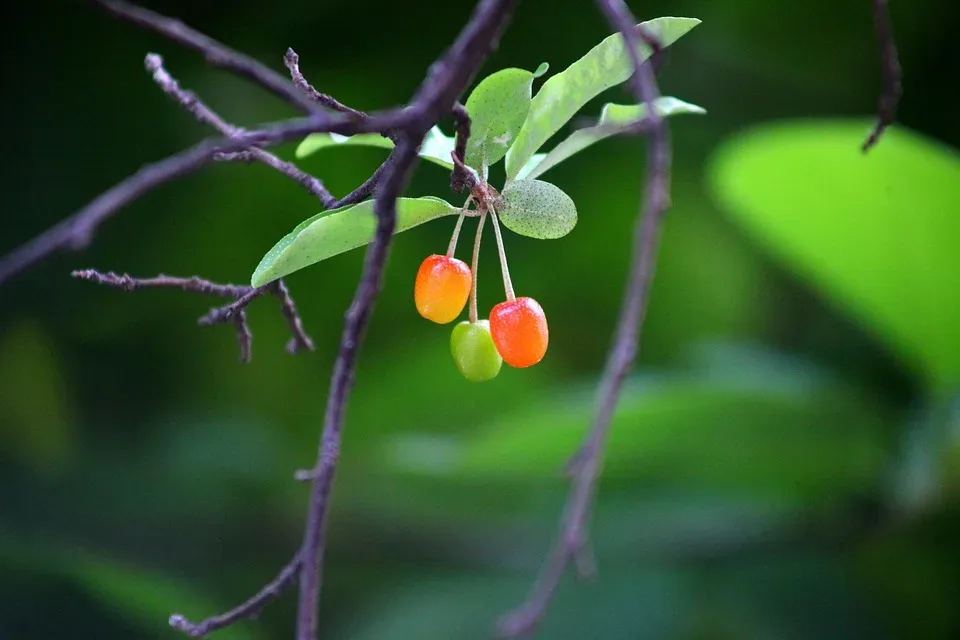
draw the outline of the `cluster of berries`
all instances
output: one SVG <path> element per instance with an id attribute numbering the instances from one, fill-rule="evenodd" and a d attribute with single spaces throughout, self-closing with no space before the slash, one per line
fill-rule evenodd
<path id="1" fill-rule="evenodd" d="M 451 337 L 451 349 L 454 361 L 458 369 L 466 379 L 477 382 L 491 379 L 498 375 L 503 361 L 512 367 L 523 368 L 537 364 L 546 354 L 549 336 L 545 313 L 537 301 L 529 297 L 515 297 L 511 283 L 496 214 L 490 211 L 499 247 L 504 280 L 506 300 L 492 307 L 488 319 L 479 319 L 476 306 L 476 273 L 481 234 L 487 213 L 481 213 L 474 250 L 473 268 L 453 256 L 463 217 L 459 219 L 447 255 L 431 255 L 424 260 L 417 273 L 414 291 L 415 304 L 421 316 L 438 324 L 447 324 L 459 317 L 469 299 L 471 303 L 470 318 L 459 323 L 454 327 Z"/>

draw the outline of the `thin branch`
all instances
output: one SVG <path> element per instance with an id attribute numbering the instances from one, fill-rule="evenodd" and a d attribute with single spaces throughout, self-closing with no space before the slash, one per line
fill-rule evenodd
<path id="1" fill-rule="evenodd" d="M 451 189 L 460 194 L 467 186 L 467 177 L 468 173 L 462 165 L 465 160 L 466 149 L 471 133 L 471 119 L 464 105 L 457 101 L 453 108 L 452 112 L 456 137 L 454 153 L 454 169 L 451 175 Z"/>
<path id="2" fill-rule="evenodd" d="M 175 288 L 188 292 L 234 299 L 233 303 L 213 309 L 198 320 L 199 326 L 209 326 L 231 322 L 235 325 L 241 353 L 241 362 L 250 362 L 252 335 L 246 320 L 246 307 L 255 299 L 265 294 L 273 295 L 280 301 L 281 309 L 293 337 L 287 347 L 288 352 L 294 353 L 305 350 L 313 350 L 313 342 L 305 332 L 294 302 L 282 280 L 278 280 L 259 288 L 241 285 L 219 284 L 195 276 L 187 278 L 172 277 L 161 274 L 152 278 L 135 278 L 127 274 L 104 273 L 91 269 L 74 271 L 71 275 L 76 278 L 129 292 L 153 288 Z"/>
<path id="3" fill-rule="evenodd" d="M 597 4 L 613 27 L 623 35 L 636 70 L 631 84 L 638 101 L 647 104 L 652 130 L 648 150 L 648 163 L 642 211 L 636 225 L 632 263 L 614 344 L 611 348 L 597 395 L 597 408 L 591 427 L 571 469 L 572 485 L 561 522 L 559 536 L 528 599 L 520 608 L 501 619 L 497 629 L 502 636 L 513 637 L 528 635 L 536 628 L 546 611 L 567 566 L 573 561 L 582 572 L 593 571 L 592 553 L 588 546 L 588 518 L 602 467 L 605 444 L 622 385 L 636 358 L 640 329 L 646 312 L 664 214 L 669 205 L 671 150 L 666 124 L 653 107 L 659 92 L 652 64 L 642 64 L 637 52 L 641 39 L 655 52 L 660 49 L 652 35 L 635 26 L 636 20 L 622 0 L 597 0 Z"/>
<path id="4" fill-rule="evenodd" d="M 210 66 L 227 70 L 253 81 L 305 113 L 310 113 L 318 110 L 318 106 L 306 96 L 289 83 L 283 76 L 260 63 L 191 28 L 180 21 L 119 0 L 87 0 L 99 6 L 107 13 L 119 19 L 164 36 L 168 39 L 202 55 Z"/>
<path id="5" fill-rule="evenodd" d="M 330 96 L 317 91 L 305 78 L 299 68 L 299 56 L 292 48 L 288 48 L 284 57 L 285 66 L 289 71 L 294 85 L 312 101 L 334 111 L 352 115 L 359 118 L 365 118 L 366 114 L 347 106 Z"/>
<path id="6" fill-rule="evenodd" d="M 169 619 L 169 625 L 191 637 L 202 638 L 213 632 L 231 625 L 239 620 L 256 618 L 271 600 L 281 595 L 283 591 L 295 581 L 300 567 L 300 558 L 298 553 L 280 572 L 272 581 L 267 584 L 251 598 L 226 613 L 208 618 L 198 623 L 193 623 L 180 614 L 172 614 Z"/>
<path id="7" fill-rule="evenodd" d="M 417 115 L 400 109 L 395 109 L 357 121 L 339 115 L 315 114 L 308 117 L 269 124 L 257 130 L 249 131 L 231 137 L 205 140 L 185 150 L 143 168 L 102 194 L 82 209 L 0 259 L 0 284 L 19 272 L 58 250 L 65 248 L 79 249 L 87 246 L 98 226 L 121 209 L 155 188 L 194 172 L 216 159 L 219 154 L 248 150 L 251 146 L 277 144 L 315 132 L 326 131 L 347 135 L 391 130 L 412 120 Z"/>
<path id="8" fill-rule="evenodd" d="M 163 66 L 163 60 L 161 56 L 151 53 L 145 57 L 145 67 L 159 87 L 200 122 L 213 128 L 225 136 L 232 137 L 242 134 L 243 130 L 230 124 L 201 101 L 195 93 L 182 89 L 177 80 L 172 77 Z M 320 200 L 325 208 L 331 207 L 336 200 L 320 180 L 304 172 L 291 163 L 282 160 L 273 154 L 256 146 L 240 152 L 233 158 L 220 157 L 214 159 L 228 159 L 259 162 L 276 170 L 302 186 L 309 192 Z"/>
<path id="9" fill-rule="evenodd" d="M 888 4 L 887 0 L 872 0 L 872 4 L 876 35 L 882 67 L 882 88 L 879 100 L 877 122 L 861 148 L 864 153 L 870 150 L 879 140 L 887 128 L 895 121 L 897 108 L 902 92 L 902 71 L 898 56 Z"/>

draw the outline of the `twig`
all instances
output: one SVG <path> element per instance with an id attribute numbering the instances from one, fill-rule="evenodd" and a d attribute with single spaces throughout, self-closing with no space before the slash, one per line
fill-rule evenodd
<path id="1" fill-rule="evenodd" d="M 178 82 L 164 69 L 162 56 L 151 53 L 145 57 L 145 67 L 159 87 L 199 121 L 213 128 L 225 136 L 232 137 L 242 134 L 243 130 L 230 124 L 201 101 L 195 93 L 182 89 Z M 309 192 L 320 200 L 325 208 L 329 208 L 335 203 L 335 199 L 325 187 L 321 181 L 297 168 L 294 164 L 282 160 L 273 154 L 257 147 L 253 147 L 236 153 L 233 157 L 228 157 L 224 154 L 214 159 L 228 160 L 255 161 L 270 167 L 281 173 L 302 186 Z"/>
<path id="2" fill-rule="evenodd" d="M 205 140 L 190 148 L 144 167 L 98 197 L 82 209 L 0 259 L 0 284 L 14 275 L 56 251 L 65 248 L 83 248 L 88 245 L 96 228 L 119 210 L 155 188 L 196 171 L 215 159 L 218 154 L 241 151 L 260 144 L 275 144 L 320 131 L 338 132 L 345 135 L 391 130 L 410 121 L 416 115 L 399 109 L 375 114 L 362 121 L 352 120 L 340 115 L 314 114 L 308 117 L 269 124 L 260 129 L 241 133 L 231 137 Z"/>
<path id="3" fill-rule="evenodd" d="M 471 133 L 471 119 L 464 105 L 457 101 L 452 111 L 456 136 L 454 154 L 454 169 L 451 175 L 451 189 L 459 194 L 467 187 L 467 178 L 469 174 L 462 165 L 465 158 L 466 149 Z"/>
<path id="4" fill-rule="evenodd" d="M 202 55 L 210 66 L 227 70 L 253 81 L 305 113 L 310 113 L 318 110 L 318 106 L 288 82 L 283 76 L 258 62 L 189 27 L 180 21 L 128 3 L 121 0 L 87 0 L 102 8 L 105 12 L 117 18 L 159 34 L 185 47 Z"/>
<path id="5" fill-rule="evenodd" d="M 888 4 L 887 0 L 872 0 L 875 29 L 882 66 L 882 90 L 879 100 L 877 122 L 861 148 L 864 153 L 870 150 L 879 140 L 887 128 L 895 121 L 897 107 L 902 91 L 902 72 L 898 56 Z"/>
<path id="6" fill-rule="evenodd" d="M 312 101 L 325 107 L 338 112 L 352 115 L 359 118 L 367 117 L 365 113 L 348 107 L 332 97 L 316 90 L 306 79 L 301 72 L 299 66 L 299 56 L 292 48 L 288 48 L 284 57 L 285 66 L 289 71 L 294 85 Z"/>
<path id="7" fill-rule="evenodd" d="M 656 53 L 659 47 L 652 35 L 635 26 L 636 20 L 622 0 L 597 0 L 597 4 L 613 27 L 623 34 L 636 70 L 631 83 L 638 101 L 648 105 L 647 115 L 652 127 L 648 151 L 648 162 L 642 214 L 636 225 L 632 263 L 614 344 L 611 348 L 597 395 L 597 408 L 591 427 L 571 469 L 572 485 L 561 522 L 559 536 L 526 602 L 518 609 L 501 619 L 497 629 L 502 636 L 513 637 L 529 635 L 542 619 L 568 564 L 574 562 L 581 572 L 593 572 L 592 553 L 588 546 L 588 519 L 603 461 L 604 447 L 623 382 L 634 362 L 638 349 L 639 332 L 644 318 L 653 276 L 663 217 L 669 203 L 671 148 L 666 124 L 653 107 L 659 92 L 652 64 L 642 64 L 636 51 L 641 39 Z"/>
<path id="8" fill-rule="evenodd" d="M 257 617 L 271 600 L 281 595 L 284 590 L 296 580 L 300 565 L 300 558 L 298 553 L 280 572 L 272 581 L 268 583 L 251 598 L 226 613 L 208 618 L 198 623 L 192 623 L 180 614 L 172 614 L 169 619 L 169 625 L 173 628 L 183 632 L 191 637 L 201 638 L 217 630 L 227 627 L 240 620 L 253 618 Z"/>
<path id="9" fill-rule="evenodd" d="M 313 342 L 305 332 L 294 302 L 281 279 L 259 288 L 241 285 L 219 284 L 195 276 L 187 278 L 172 277 L 161 274 L 151 278 L 135 278 L 127 274 L 104 273 L 91 269 L 71 272 L 72 277 L 130 292 L 151 288 L 176 288 L 188 292 L 234 299 L 233 303 L 213 309 L 198 320 L 200 327 L 231 322 L 235 325 L 241 353 L 241 362 L 250 362 L 252 335 L 246 321 L 246 307 L 255 299 L 265 294 L 273 295 L 280 301 L 281 309 L 293 337 L 287 347 L 288 352 L 294 353 L 305 350 L 313 350 Z"/>

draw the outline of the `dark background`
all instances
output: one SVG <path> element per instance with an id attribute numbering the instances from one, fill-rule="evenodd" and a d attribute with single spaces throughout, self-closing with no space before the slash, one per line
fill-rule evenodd
<path id="1" fill-rule="evenodd" d="M 674 119 L 674 198 L 637 372 L 624 394 L 594 520 L 599 577 L 589 585 L 566 581 L 540 632 L 543 638 L 960 638 L 959 422 L 950 408 L 960 377 L 960 257 L 953 256 L 960 229 L 960 120 L 956 118 L 960 5 L 952 0 L 891 1 L 906 83 L 899 128 L 866 160 L 856 152 L 875 107 L 880 75 L 868 0 L 786 2 L 631 2 L 639 18 L 678 14 L 704 20 L 671 50 L 661 76 L 662 92 L 705 106 L 709 114 Z M 89 251 L 57 255 L 0 288 L 0 638 L 176 638 L 165 622 L 173 610 L 197 619 L 234 605 L 272 577 L 299 544 L 308 488 L 292 481 L 292 470 L 312 465 L 341 324 L 363 261 L 358 249 L 288 278 L 316 350 L 293 358 L 282 350 L 288 335 L 272 300 L 252 305 L 253 362 L 240 366 L 232 328 L 195 326 L 212 301 L 170 290 L 126 294 L 69 279 L 73 268 L 192 275 L 242 283 L 274 241 L 318 209 L 310 195 L 262 166 L 218 165 L 150 194 L 104 225 Z M 411 304 L 412 279 L 422 258 L 447 246 L 451 218 L 399 235 L 359 365 L 332 514 L 320 620 L 325 638 L 487 638 L 498 615 L 522 601 L 554 533 L 566 487 L 557 470 L 586 427 L 623 287 L 642 168 L 642 141 L 611 139 L 544 175 L 575 198 L 581 223 L 564 239 L 542 242 L 507 234 L 514 285 L 541 302 L 551 323 L 551 351 L 541 364 L 474 386 L 456 375 L 448 353 L 449 328 L 424 323 Z M 284 104 L 160 38 L 110 19 L 84 3 L 41 0 L 5 5 L 2 23 L 4 155 L 0 252 L 5 252 L 67 215 L 139 167 L 209 135 L 152 84 L 141 63 L 147 51 L 163 54 L 170 72 L 232 122 L 247 126 L 292 115 Z M 471 2 L 243 1 L 148 3 L 277 68 L 288 45 L 300 52 L 303 71 L 318 88 L 359 109 L 403 104 L 470 14 Z M 548 63 L 558 73 L 610 32 L 590 2 L 521 1 L 515 20 L 483 72 Z M 371 149 L 335 149 L 301 162 L 342 195 L 375 169 L 384 153 Z M 285 597 L 255 623 L 242 623 L 217 638 L 290 637 L 295 597 Z M 745 128 L 775 122 L 784 139 L 757 156 L 736 141 Z M 422 164 L 407 193 L 452 198 L 443 170 Z M 790 249 L 797 234 L 763 232 L 786 223 L 791 206 L 814 241 L 802 256 Z M 499 301 L 493 245 L 483 253 L 482 310 Z M 841 268 L 869 247 L 878 247 L 880 268 L 862 272 Z M 616 88 L 583 110 L 595 118 L 603 101 L 630 101 Z M 818 118 L 831 119 L 835 132 L 821 137 Z"/>

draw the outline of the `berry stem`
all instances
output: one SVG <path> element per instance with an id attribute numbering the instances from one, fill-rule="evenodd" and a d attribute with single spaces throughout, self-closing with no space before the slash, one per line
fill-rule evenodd
<path id="1" fill-rule="evenodd" d="M 466 209 L 464 209 L 459 216 L 452 236 L 448 246 L 446 256 L 451 259 L 454 256 L 459 236 L 466 214 Z"/>
<path id="2" fill-rule="evenodd" d="M 515 295 L 510 275 L 505 251 L 499 224 L 497 217 L 496 212 L 491 209 L 491 215 L 493 223 L 501 266 L 506 298 L 509 302 L 515 300 Z"/>
<path id="3" fill-rule="evenodd" d="M 475 240 L 472 261 L 472 286 L 470 300 L 469 318 L 471 323 L 476 323 L 478 319 L 477 290 L 478 290 L 478 270 L 480 246 L 481 246 L 482 232 L 487 214 L 484 212 L 480 214 Z"/>

